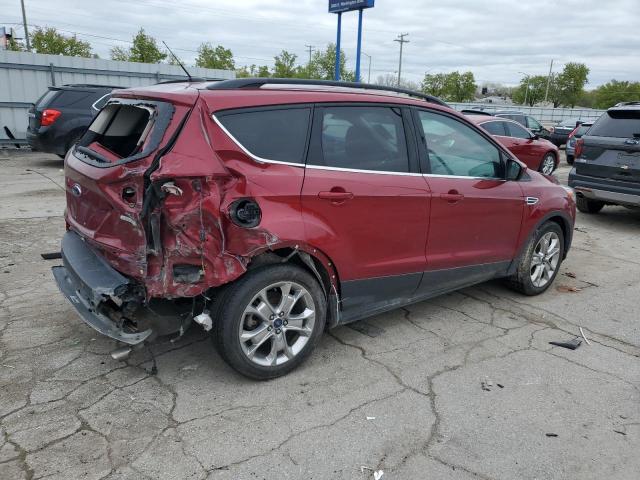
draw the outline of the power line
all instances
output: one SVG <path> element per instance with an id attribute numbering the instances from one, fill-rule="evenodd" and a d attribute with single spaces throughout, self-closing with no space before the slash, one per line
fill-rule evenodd
<path id="1" fill-rule="evenodd" d="M 312 55 L 312 54 L 315 49 L 316 48 L 312 45 L 305 45 L 309 52 L 309 58 L 308 69 L 309 73 L 311 71 Z"/>

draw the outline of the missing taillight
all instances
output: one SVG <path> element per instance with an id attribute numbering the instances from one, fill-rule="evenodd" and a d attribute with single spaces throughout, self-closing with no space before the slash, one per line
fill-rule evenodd
<path id="1" fill-rule="evenodd" d="M 44 109 L 41 115 L 41 126 L 49 126 L 53 124 L 60 116 L 62 112 L 58 110 L 52 109 Z"/>

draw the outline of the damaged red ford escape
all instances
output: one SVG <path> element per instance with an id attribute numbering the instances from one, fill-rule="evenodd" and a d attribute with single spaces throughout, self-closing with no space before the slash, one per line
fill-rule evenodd
<path id="1" fill-rule="evenodd" d="M 309 355 L 324 330 L 491 279 L 504 277 L 512 288 L 530 296 L 544 292 L 552 283 L 571 244 L 575 213 L 573 193 L 525 166 L 483 130 L 433 97 L 396 89 L 348 83 L 268 79 L 243 79 L 211 83 L 174 83 L 117 91 L 66 158 L 67 231 L 62 240 L 63 266 L 53 268 L 56 282 L 84 321 L 99 332 L 132 347 L 165 335 L 182 335 L 193 322 L 213 331 L 214 341 L 224 359 L 240 373 L 260 380 L 289 373 Z"/>

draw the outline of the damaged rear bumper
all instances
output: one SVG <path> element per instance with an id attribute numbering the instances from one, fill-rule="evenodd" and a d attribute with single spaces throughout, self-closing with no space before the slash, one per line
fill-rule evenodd
<path id="1" fill-rule="evenodd" d="M 153 330 L 137 331 L 125 327 L 126 318 L 113 319 L 107 312 L 114 312 L 113 304 L 118 305 L 125 301 L 124 296 L 129 292 L 131 285 L 129 280 L 114 269 L 76 233 L 69 231 L 64 236 L 62 242 L 62 258 L 64 266 L 52 267 L 53 274 L 59 289 L 74 307 L 84 322 L 100 333 L 118 341 L 131 345 L 135 345 L 143 342 L 151 336 Z"/>

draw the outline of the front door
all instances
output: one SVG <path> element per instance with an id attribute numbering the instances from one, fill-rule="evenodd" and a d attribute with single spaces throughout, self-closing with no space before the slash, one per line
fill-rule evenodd
<path id="1" fill-rule="evenodd" d="M 429 222 L 430 192 L 418 169 L 415 137 L 413 137 L 409 110 L 391 106 L 342 105 L 316 107 L 312 137 L 302 193 L 302 200 L 307 242 L 323 250 L 333 261 L 341 278 L 343 321 L 350 321 L 388 308 L 390 301 L 407 298 L 414 294 L 420 282 L 426 263 L 424 250 Z"/>
<path id="2" fill-rule="evenodd" d="M 516 182 L 506 181 L 503 153 L 483 131 L 452 116 L 428 111 L 417 111 L 418 128 L 422 130 L 423 149 L 422 156 L 426 179 L 432 192 L 431 219 L 426 251 L 428 269 L 420 289 L 422 293 L 444 291 L 463 285 L 476 283 L 504 272 L 515 255 L 525 203 L 520 185 Z"/>

